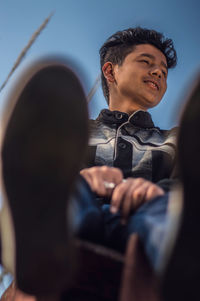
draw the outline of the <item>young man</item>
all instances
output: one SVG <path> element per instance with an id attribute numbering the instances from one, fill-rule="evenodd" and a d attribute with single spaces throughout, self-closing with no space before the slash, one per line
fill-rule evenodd
<path id="1" fill-rule="evenodd" d="M 61 291 L 68 284 L 73 266 L 71 247 L 71 236 L 74 231 L 77 236 L 100 242 L 123 251 L 130 233 L 138 232 L 143 242 L 152 265 L 156 267 L 160 254 L 159 248 L 167 227 L 166 217 L 168 198 L 167 192 L 172 181 L 170 177 L 174 166 L 175 150 L 175 130 L 165 131 L 155 127 L 147 110 L 159 103 L 165 93 L 168 69 L 176 64 L 176 54 L 171 40 L 165 40 L 161 34 L 154 31 L 137 28 L 119 32 L 111 37 L 100 50 L 104 93 L 109 102 L 109 110 L 102 111 L 96 121 L 91 121 L 89 159 L 88 167 L 80 171 L 81 176 L 77 176 L 86 151 L 87 135 L 86 100 L 79 81 L 69 67 L 62 62 L 47 60 L 30 67 L 20 79 L 8 100 L 8 104 L 4 114 L 2 152 L 2 177 L 5 202 L 1 219 L 3 263 L 9 266 L 15 276 L 19 288 L 30 294 L 51 294 Z M 95 195 L 104 198 L 100 205 Z M 7 253 L 12 242 L 11 254 Z"/>
<path id="2" fill-rule="evenodd" d="M 119 250 L 124 250 L 127 239 L 132 232 L 138 231 L 139 221 L 135 222 L 137 214 L 132 212 L 151 200 L 164 194 L 168 191 L 173 181 L 171 177 L 174 166 L 176 130 L 164 131 L 155 126 L 147 110 L 157 105 L 161 100 L 167 88 L 167 82 L 168 70 L 176 65 L 176 53 L 171 39 L 165 39 L 163 35 L 155 31 L 139 28 L 131 28 L 112 35 L 104 44 L 100 50 L 102 74 L 102 85 L 104 94 L 109 106 L 109 110 L 102 110 L 97 120 L 91 122 L 91 127 L 89 157 L 89 168 L 81 171 L 81 175 L 85 178 L 94 192 L 99 196 L 108 198 L 109 205 L 101 206 L 105 225 L 105 236 L 106 244 Z M 166 211 L 167 199 L 165 195 L 161 202 L 156 201 L 152 208 L 159 208 L 160 214 L 163 214 L 163 223 Z M 121 224 L 128 222 L 126 228 Z M 146 227 L 152 227 L 150 222 Z M 156 218 L 152 218 L 155 224 Z M 157 215 L 159 221 L 161 216 Z M 142 236 L 147 234 L 141 233 Z"/>

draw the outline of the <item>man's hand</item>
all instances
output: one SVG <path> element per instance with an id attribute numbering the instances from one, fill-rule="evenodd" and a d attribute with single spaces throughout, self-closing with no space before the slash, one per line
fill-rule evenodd
<path id="1" fill-rule="evenodd" d="M 163 195 L 164 193 L 163 189 L 149 181 L 146 180 L 142 178 L 127 178 L 127 179 L 116 186 L 112 194 L 111 204 L 111 208 L 110 209 L 112 213 L 116 213 L 119 209 L 121 212 L 122 218 L 122 222 L 126 223 L 125 222 L 128 217 L 129 216 L 131 211 L 136 209 L 144 203 L 154 198 L 155 197 Z"/>
<path id="2" fill-rule="evenodd" d="M 165 194 L 162 188 L 155 184 L 142 178 L 128 178 L 123 181 L 123 177 L 122 173 L 120 169 L 111 167 L 103 166 L 100 167 L 96 166 L 97 167 L 88 168 L 81 170 L 80 173 L 83 176 L 90 186 L 93 192 L 94 192 L 100 196 L 107 197 L 111 197 L 111 205 L 110 209 L 113 214 L 121 210 L 122 220 L 125 222 L 132 210 L 136 209 L 146 202 L 147 202 L 156 197 Z M 106 187 L 105 182 L 109 183 L 113 183 L 116 187 Z"/>
<path id="3" fill-rule="evenodd" d="M 94 166 L 96 167 L 87 168 L 80 171 L 80 174 L 83 176 L 90 186 L 93 192 L 94 192 L 100 196 L 107 197 L 111 197 L 113 189 L 117 184 L 121 183 L 123 179 L 123 175 L 120 169 L 111 167 L 104 166 L 98 167 L 100 166 Z M 112 186 L 110 188 L 108 184 L 106 188 L 105 182 L 111 183 L 115 184 Z"/>

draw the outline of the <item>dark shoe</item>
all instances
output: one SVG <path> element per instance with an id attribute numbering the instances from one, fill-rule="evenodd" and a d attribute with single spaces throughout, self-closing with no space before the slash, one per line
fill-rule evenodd
<path id="1" fill-rule="evenodd" d="M 28 68 L 23 74 L 9 98 L 3 117 L 2 168 L 2 176 L 4 196 L 4 213 L 1 220 L 2 228 L 2 251 L 3 263 L 13 270 L 18 288 L 26 293 L 36 295 L 60 293 L 69 283 L 72 276 L 73 264 L 72 236 L 69 219 L 68 200 L 73 189 L 76 178 L 86 151 L 88 135 L 88 118 L 86 100 L 83 89 L 78 78 L 70 68 L 63 61 L 47 59 L 39 62 Z"/>
<path id="2" fill-rule="evenodd" d="M 178 301 L 191 300 L 193 301 L 200 300 L 200 291 L 199 287 L 200 273 L 200 192 L 200 76 L 199 76 L 186 104 L 181 120 L 178 141 L 178 159 L 180 175 L 183 188 L 183 209 L 177 237 L 165 273 L 163 281 L 163 296 L 165 301 Z"/>

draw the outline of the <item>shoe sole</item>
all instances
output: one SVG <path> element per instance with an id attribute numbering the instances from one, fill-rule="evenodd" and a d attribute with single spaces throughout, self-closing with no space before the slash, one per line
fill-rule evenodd
<path id="1" fill-rule="evenodd" d="M 14 250 L 14 256 L 11 260 L 18 288 L 31 295 L 52 294 L 60 292 L 69 285 L 72 275 L 74 262 L 73 257 L 71 228 L 69 223 L 68 200 L 71 193 L 87 147 L 88 131 L 88 115 L 85 95 L 79 80 L 72 70 L 63 63 L 55 60 L 44 60 L 27 69 L 19 81 L 8 100 L 3 122 L 2 165 L 2 175 L 3 187 L 7 212 L 11 219 L 10 228 L 14 239 L 12 243 Z M 6 257 L 6 250 L 2 245 L 3 252 Z"/>
<path id="2" fill-rule="evenodd" d="M 183 196 L 184 202 L 183 211 L 180 224 L 180 229 L 164 276 L 162 289 L 164 301 L 191 300 L 200 300 L 199 284 L 200 274 L 200 244 L 199 240 L 200 234 L 200 220 L 199 216 L 200 212 L 199 187 L 200 153 L 200 141 L 199 137 L 200 123 L 200 78 L 199 76 L 194 86 L 186 104 L 181 120 L 178 141 L 178 160 L 181 179 L 183 186 Z"/>

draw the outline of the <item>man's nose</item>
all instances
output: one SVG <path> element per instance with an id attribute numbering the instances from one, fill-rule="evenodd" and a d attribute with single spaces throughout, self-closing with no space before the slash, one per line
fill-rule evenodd
<path id="1" fill-rule="evenodd" d="M 154 67 L 156 68 L 152 68 L 150 71 L 151 75 L 156 76 L 159 78 L 161 78 L 162 74 L 162 72 L 159 67 Z"/>

